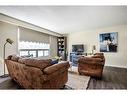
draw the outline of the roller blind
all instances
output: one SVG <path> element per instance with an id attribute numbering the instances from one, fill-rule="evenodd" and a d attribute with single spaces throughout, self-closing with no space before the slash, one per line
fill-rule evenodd
<path id="1" fill-rule="evenodd" d="M 20 35 L 19 40 L 22 41 L 36 42 L 45 43 L 49 43 L 49 36 L 50 35 L 46 34 L 36 31 L 29 29 L 21 27 L 19 27 L 19 31 Z"/>

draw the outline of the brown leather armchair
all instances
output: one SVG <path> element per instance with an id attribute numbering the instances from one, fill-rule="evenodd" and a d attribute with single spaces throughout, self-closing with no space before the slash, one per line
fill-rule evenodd
<path id="1" fill-rule="evenodd" d="M 68 80 L 68 74 L 69 62 L 66 61 L 64 62 L 52 65 L 50 59 L 40 59 L 26 58 L 22 58 L 17 56 L 11 55 L 5 60 L 9 73 L 10 77 L 15 81 L 22 87 L 28 89 L 56 89 L 60 88 L 64 86 Z"/>
<path id="2" fill-rule="evenodd" d="M 97 53 L 92 56 L 90 57 L 85 56 L 87 57 L 83 57 L 79 58 L 78 63 L 78 70 L 79 74 L 84 75 L 95 77 L 101 78 L 102 77 L 103 69 L 105 62 L 105 58 L 103 53 Z"/>

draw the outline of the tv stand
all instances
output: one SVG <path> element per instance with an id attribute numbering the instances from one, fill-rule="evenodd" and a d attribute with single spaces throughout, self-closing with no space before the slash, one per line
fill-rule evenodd
<path id="1" fill-rule="evenodd" d="M 82 56 L 84 56 L 84 54 L 80 52 L 80 53 L 75 52 L 71 52 L 70 55 L 70 62 L 72 62 L 72 66 L 78 66 L 78 59 Z"/>

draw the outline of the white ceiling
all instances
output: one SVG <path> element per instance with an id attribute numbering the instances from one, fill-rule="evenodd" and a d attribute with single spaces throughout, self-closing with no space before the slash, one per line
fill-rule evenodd
<path id="1" fill-rule="evenodd" d="M 66 33 L 83 31 L 91 29 L 95 29 L 100 28 L 112 26 L 116 25 L 127 24 L 127 7 L 125 6 L 0 6 L 0 12 L 9 16 L 25 21 L 36 25 L 59 33 Z"/>

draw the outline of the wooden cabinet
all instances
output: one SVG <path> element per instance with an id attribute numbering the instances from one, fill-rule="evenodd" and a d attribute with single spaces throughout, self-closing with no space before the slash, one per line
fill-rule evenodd
<path id="1" fill-rule="evenodd" d="M 62 57 L 62 60 L 67 60 L 67 38 L 65 37 L 58 37 L 57 40 L 57 47 L 58 45 L 57 55 L 60 57 Z"/>

